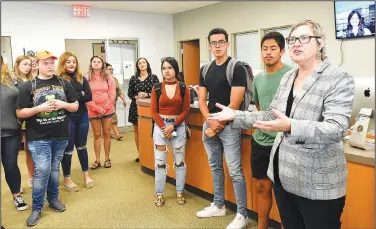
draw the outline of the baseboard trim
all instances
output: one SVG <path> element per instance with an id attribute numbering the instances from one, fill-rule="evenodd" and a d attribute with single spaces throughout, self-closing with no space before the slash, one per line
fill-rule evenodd
<path id="1" fill-rule="evenodd" d="M 190 185 L 186 184 L 184 189 L 196 195 L 209 201 L 213 201 L 213 195 Z M 273 228 L 274 229 L 281 229 L 281 224 L 273 219 L 269 219 L 269 227 Z M 155 175 L 154 170 L 148 168 L 143 166 L 141 166 L 141 171 L 149 175 L 154 177 Z M 225 200 L 226 209 L 227 208 L 231 210 L 231 211 L 236 212 L 236 204 L 233 203 Z M 257 212 L 252 211 L 248 209 L 247 208 L 248 215 L 252 220 L 257 221 L 258 217 Z M 173 178 L 167 176 L 166 181 L 170 184 L 175 185 L 177 181 Z"/>

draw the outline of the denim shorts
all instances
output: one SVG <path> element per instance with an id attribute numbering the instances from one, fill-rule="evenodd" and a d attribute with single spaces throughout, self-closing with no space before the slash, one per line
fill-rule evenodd
<path id="1" fill-rule="evenodd" d="M 113 113 L 111 114 L 99 117 L 91 117 L 88 119 L 93 120 L 98 120 L 111 118 L 115 113 Z"/>

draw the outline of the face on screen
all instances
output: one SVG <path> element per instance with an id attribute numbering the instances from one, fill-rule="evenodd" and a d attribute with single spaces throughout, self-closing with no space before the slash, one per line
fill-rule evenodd
<path id="1" fill-rule="evenodd" d="M 359 25 L 360 20 L 357 14 L 356 13 L 354 14 L 353 15 L 350 20 L 350 24 L 354 27 L 360 26 Z"/>

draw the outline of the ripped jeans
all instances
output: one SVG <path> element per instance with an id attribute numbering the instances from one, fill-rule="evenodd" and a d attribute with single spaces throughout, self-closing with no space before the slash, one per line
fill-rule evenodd
<path id="1" fill-rule="evenodd" d="M 45 200 L 45 194 L 47 191 L 47 199 L 49 203 L 58 200 L 59 192 L 59 175 L 60 171 L 59 169 L 61 160 L 63 156 L 64 150 L 68 144 L 68 140 L 47 139 L 47 140 L 28 141 L 28 149 L 30 153 L 35 166 L 33 179 L 32 182 L 32 210 L 42 211 Z"/>
<path id="2" fill-rule="evenodd" d="M 88 154 L 86 144 L 87 146 L 87 140 L 89 127 L 89 123 L 88 112 L 82 113 L 74 113 L 70 114 L 70 136 L 68 146 L 66 147 L 62 161 L 62 165 L 63 173 L 64 177 L 67 178 L 71 176 L 71 167 L 72 155 L 75 147 L 76 147 L 77 153 L 81 166 L 83 172 L 87 172 L 89 168 L 88 167 Z"/>
<path id="3" fill-rule="evenodd" d="M 154 142 L 154 148 L 155 170 L 155 191 L 157 195 L 163 195 L 165 185 L 168 166 L 167 161 L 168 145 L 171 144 L 173 149 L 174 165 L 176 176 L 176 189 L 177 193 L 183 193 L 184 191 L 186 175 L 185 154 L 186 135 L 185 128 L 185 124 L 184 122 L 176 128 L 177 136 L 175 136 L 169 140 L 165 139 L 163 135 L 162 129 L 156 124 L 154 124 L 153 138 Z M 164 147 L 164 150 L 157 149 L 157 146 Z M 165 122 L 167 126 L 173 124 L 169 122 Z"/>

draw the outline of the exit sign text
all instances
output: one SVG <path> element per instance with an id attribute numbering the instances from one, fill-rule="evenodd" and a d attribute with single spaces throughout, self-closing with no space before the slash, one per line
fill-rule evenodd
<path id="1" fill-rule="evenodd" d="M 73 16 L 80 17 L 86 17 L 90 16 L 89 7 L 90 6 L 78 5 L 73 5 Z"/>

